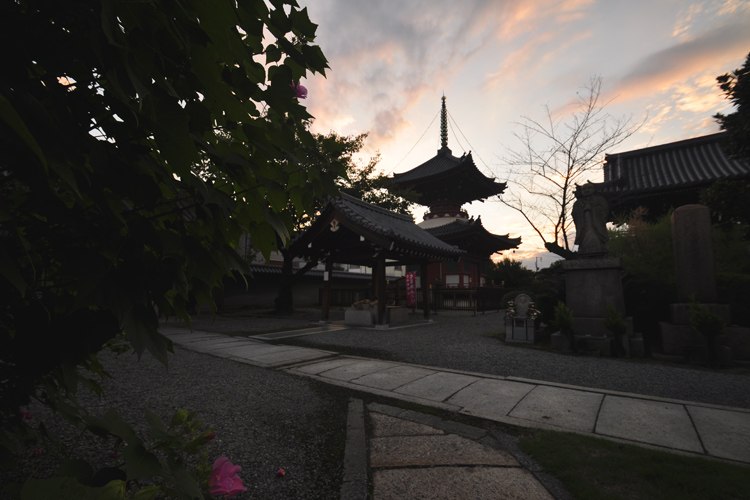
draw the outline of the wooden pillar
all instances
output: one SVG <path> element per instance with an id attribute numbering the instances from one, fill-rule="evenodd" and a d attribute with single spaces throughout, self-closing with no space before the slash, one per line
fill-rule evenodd
<path id="1" fill-rule="evenodd" d="M 378 311 L 377 324 L 382 325 L 386 324 L 386 307 L 387 303 L 386 282 L 386 273 L 385 256 L 383 252 L 377 259 L 377 266 L 376 264 L 377 271 L 376 282 L 378 302 Z"/>
<path id="2" fill-rule="evenodd" d="M 430 293 L 429 282 L 427 273 L 428 269 L 427 261 L 422 261 L 420 264 L 420 276 L 421 286 L 423 294 L 423 303 L 424 319 L 429 321 L 431 319 L 430 312 Z"/>
<path id="3" fill-rule="evenodd" d="M 332 275 L 333 259 L 330 254 L 326 259 L 324 275 L 324 288 L 322 308 L 322 316 L 321 321 L 328 322 L 330 317 L 331 293 L 331 281 Z"/>

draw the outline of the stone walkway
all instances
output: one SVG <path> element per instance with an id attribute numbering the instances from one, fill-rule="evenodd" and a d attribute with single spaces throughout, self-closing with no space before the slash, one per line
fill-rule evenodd
<path id="1" fill-rule="evenodd" d="M 340 355 L 329 351 L 292 346 L 272 345 L 259 340 L 164 326 L 161 332 L 185 348 L 257 366 L 284 371 L 357 391 L 511 425 L 575 432 L 677 452 L 750 464 L 750 410 L 664 399 L 508 377 L 502 377 Z M 469 436 L 446 431 L 439 426 L 407 419 L 386 407 L 368 407 L 374 430 L 370 440 L 370 465 L 376 500 L 395 498 L 415 498 L 413 491 L 432 485 L 436 493 L 425 498 L 457 498 L 456 493 L 462 498 L 561 498 L 550 493 L 551 488 L 542 484 L 538 475 L 496 444 L 494 436 Z"/>

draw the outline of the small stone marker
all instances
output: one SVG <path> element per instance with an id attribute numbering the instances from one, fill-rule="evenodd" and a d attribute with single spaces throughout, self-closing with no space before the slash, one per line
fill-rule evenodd
<path id="1" fill-rule="evenodd" d="M 528 295 L 524 294 L 520 294 L 515 298 L 514 303 L 516 314 L 516 319 L 526 319 L 528 314 L 528 310 L 531 303 L 531 299 Z"/>

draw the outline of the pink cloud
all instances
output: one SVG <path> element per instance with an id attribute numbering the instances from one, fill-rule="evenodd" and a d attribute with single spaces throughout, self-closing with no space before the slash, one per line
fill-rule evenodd
<path id="1" fill-rule="evenodd" d="M 663 91 L 693 75 L 702 73 L 711 68 L 716 68 L 717 74 L 734 69 L 731 64 L 741 60 L 747 53 L 750 48 L 750 31 L 745 23 L 734 23 L 712 28 L 699 36 L 652 54 L 642 60 L 619 80 L 615 92 L 623 99 L 637 98 Z"/>

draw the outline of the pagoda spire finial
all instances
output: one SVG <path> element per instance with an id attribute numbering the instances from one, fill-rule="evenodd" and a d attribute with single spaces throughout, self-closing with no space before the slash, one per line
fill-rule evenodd
<path id="1" fill-rule="evenodd" d="M 447 120 L 447 111 L 445 102 L 446 98 L 444 94 L 442 97 L 441 122 L 441 149 L 447 149 L 448 143 Z"/>

